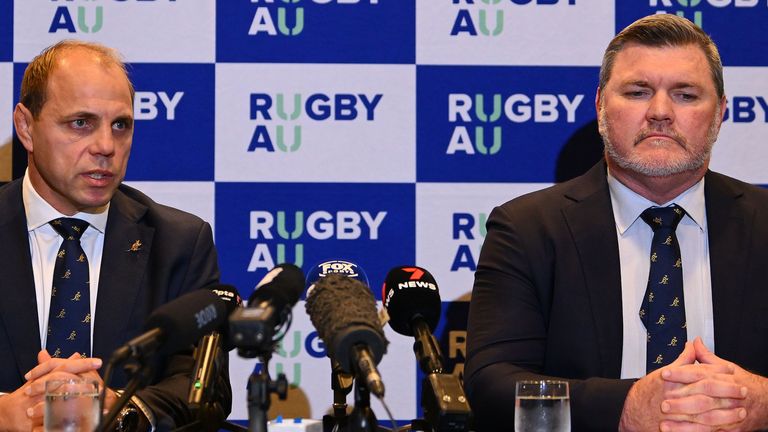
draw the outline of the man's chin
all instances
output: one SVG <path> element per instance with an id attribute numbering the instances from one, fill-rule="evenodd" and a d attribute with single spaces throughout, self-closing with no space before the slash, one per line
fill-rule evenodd
<path id="1" fill-rule="evenodd" d="M 91 195 L 81 200 L 79 204 L 80 211 L 88 213 L 99 213 L 103 211 L 105 207 L 109 202 L 114 194 L 114 190 L 112 190 L 108 193 L 102 193 L 95 195 Z"/>
<path id="2" fill-rule="evenodd" d="M 649 177 L 668 177 L 697 170 L 701 168 L 702 164 L 692 163 L 691 161 L 687 161 L 679 163 L 669 163 L 669 160 L 662 163 L 645 162 L 633 163 L 629 163 L 625 168 Z"/>

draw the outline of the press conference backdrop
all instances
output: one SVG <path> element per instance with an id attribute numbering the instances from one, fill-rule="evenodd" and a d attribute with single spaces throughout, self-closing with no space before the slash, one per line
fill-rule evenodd
<path id="1" fill-rule="evenodd" d="M 65 37 L 96 41 L 118 48 L 126 57 L 136 89 L 134 144 L 126 181 L 160 201 L 192 212 L 213 224 L 224 282 L 236 285 L 246 298 L 268 269 L 284 261 L 304 267 L 333 257 L 356 261 L 367 270 L 376 297 L 390 267 L 414 263 L 433 271 L 442 292 L 444 315 L 438 332 L 450 371 L 463 372 L 466 314 L 486 217 L 494 205 L 585 171 L 600 156 L 601 146 L 596 130 L 594 99 L 602 51 L 613 34 L 637 18 L 654 13 L 676 13 L 695 21 L 719 43 L 725 68 L 728 114 L 714 152 L 712 168 L 756 184 L 768 184 L 766 137 L 768 133 L 768 0 L 15 0 L 0 0 L 0 155 L 0 182 L 23 174 L 25 155 L 18 143 L 12 143 L 12 110 L 26 63 L 43 48 Z M 271 375 L 284 372 L 292 386 L 287 402 L 274 402 L 270 415 L 321 417 L 331 407 L 330 364 L 300 301 L 292 327 L 270 365 Z M 411 349 L 412 340 L 387 330 L 391 345 L 380 366 L 395 418 L 406 420 L 419 416 L 417 367 Z M 234 397 L 232 419 L 247 419 L 245 382 L 257 363 L 231 354 Z M 385 413 L 375 401 L 373 407 L 380 419 Z"/>

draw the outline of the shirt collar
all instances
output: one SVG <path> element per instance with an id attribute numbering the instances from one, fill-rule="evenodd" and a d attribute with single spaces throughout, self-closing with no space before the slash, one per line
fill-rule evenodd
<path id="1" fill-rule="evenodd" d="M 704 191 L 704 177 L 696 183 L 679 195 L 666 203 L 659 205 L 638 194 L 620 182 L 608 172 L 607 178 L 617 227 L 620 235 L 624 234 L 648 207 L 665 207 L 675 203 L 682 207 L 687 213 L 683 220 L 689 219 L 699 227 L 702 231 L 706 231 L 706 215 Z"/>
<path id="2" fill-rule="evenodd" d="M 22 193 L 27 222 L 28 231 L 32 231 L 47 224 L 52 220 L 63 217 L 70 217 L 85 220 L 92 227 L 101 233 L 105 232 L 108 217 L 109 203 L 104 207 L 103 211 L 96 213 L 91 213 L 79 212 L 72 216 L 67 216 L 60 213 L 39 195 L 30 181 L 27 168 L 22 183 Z"/>

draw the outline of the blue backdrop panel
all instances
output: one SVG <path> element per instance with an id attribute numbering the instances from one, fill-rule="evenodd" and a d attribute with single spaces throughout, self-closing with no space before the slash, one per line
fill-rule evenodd
<path id="1" fill-rule="evenodd" d="M 591 67 L 485 67 L 417 66 L 417 180 L 431 182 L 554 182 L 558 155 L 571 138 L 582 128 L 595 120 L 594 95 L 599 69 Z"/>
<path id="2" fill-rule="evenodd" d="M 217 183 L 216 188 L 216 241 L 222 267 L 222 279 L 237 286 L 246 299 L 255 286 L 273 265 L 283 262 L 293 262 L 307 270 L 313 264 L 332 259 L 342 259 L 356 262 L 366 270 L 375 295 L 380 299 L 380 287 L 389 269 L 399 263 L 412 263 L 415 258 L 414 238 L 415 202 L 415 186 L 410 184 L 335 184 Z"/>
<path id="3" fill-rule="evenodd" d="M 676 14 L 687 18 L 696 23 L 715 40 L 718 46 L 723 64 L 727 66 L 768 66 L 768 57 L 765 50 L 768 45 L 768 34 L 765 30 L 765 26 L 768 21 L 768 5 L 762 0 L 650 0 L 649 2 L 629 1 L 616 1 L 616 28 L 617 32 L 641 17 L 660 12 Z"/>
<path id="4" fill-rule="evenodd" d="M 214 181 L 214 64 L 131 64 L 130 73 L 136 90 L 135 109 L 136 126 L 130 162 L 127 174 L 127 180 Z"/>
<path id="5" fill-rule="evenodd" d="M 2 1 L 0 4 L 0 62 L 8 62 L 13 60 L 12 56 L 13 52 L 13 1 Z"/>
<path id="6" fill-rule="evenodd" d="M 267 2 L 217 1 L 217 62 L 227 62 L 348 63 L 413 63 L 415 58 L 415 0 L 380 1 L 376 0 L 361 0 L 357 1 L 321 2 L 302 1 L 294 2 Z"/>

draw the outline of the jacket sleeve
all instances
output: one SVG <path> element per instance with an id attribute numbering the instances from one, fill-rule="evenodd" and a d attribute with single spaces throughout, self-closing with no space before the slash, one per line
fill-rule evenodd
<path id="1" fill-rule="evenodd" d="M 478 430 L 511 430 L 514 424 L 515 382 L 521 380 L 564 379 L 569 381 L 572 430 L 616 430 L 626 396 L 634 381 L 597 377 L 588 371 L 554 367 L 568 362 L 551 357 L 562 355 L 562 349 L 556 354 L 550 353 L 550 312 L 556 294 L 555 285 L 562 284 L 554 267 L 569 265 L 559 262 L 558 242 L 569 241 L 543 222 L 538 213 L 527 207 L 516 206 L 514 211 L 507 205 L 494 209 L 487 222 L 487 233 L 478 262 L 468 319 L 467 362 L 464 379 Z M 578 351 L 567 355 L 580 356 Z"/>

